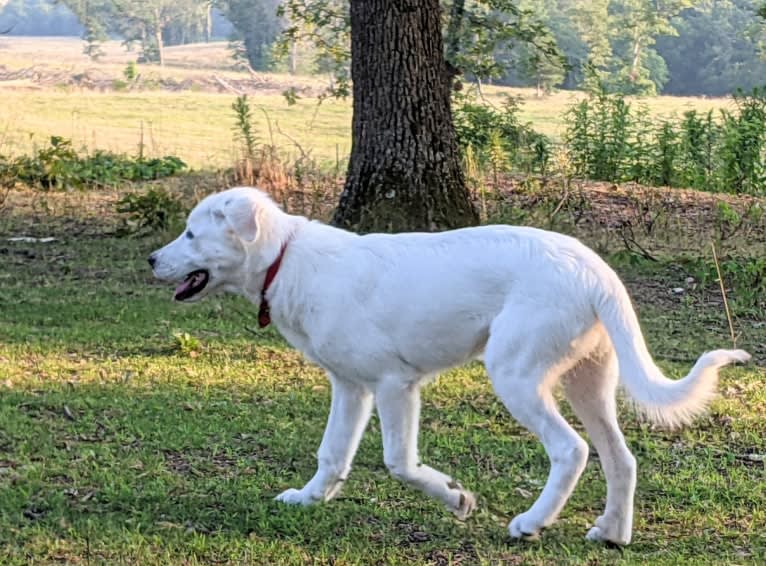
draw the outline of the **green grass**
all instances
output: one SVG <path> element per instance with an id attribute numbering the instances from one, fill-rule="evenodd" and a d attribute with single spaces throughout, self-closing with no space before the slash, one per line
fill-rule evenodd
<path id="1" fill-rule="evenodd" d="M 452 371 L 426 390 L 421 438 L 422 459 L 452 474 L 479 495 L 479 512 L 462 524 L 435 502 L 391 479 L 383 466 L 379 423 L 373 417 L 345 489 L 335 502 L 310 508 L 288 508 L 271 501 L 282 489 L 300 486 L 310 478 L 330 401 L 325 377 L 286 345 L 273 330 L 254 332 L 255 312 L 242 300 L 221 296 L 190 307 L 171 303 L 171 290 L 152 281 L 144 257 L 168 236 L 117 238 L 107 206 L 93 209 L 100 197 L 32 199 L 35 207 L 14 206 L 0 217 L 0 471 L 0 563 L 254 563 L 258 564 L 355 563 L 656 564 L 763 563 L 766 559 L 766 397 L 762 370 L 754 365 L 724 371 L 721 396 L 708 415 L 680 433 L 657 430 L 638 419 L 629 407 L 622 408 L 623 428 L 639 463 L 634 543 L 622 551 L 584 541 L 583 536 L 604 505 L 605 485 L 594 455 L 561 519 L 536 542 L 511 542 L 505 526 L 513 515 L 527 508 L 542 487 L 549 466 L 541 445 L 507 415 L 478 364 Z M 667 268 L 623 270 L 637 304 L 652 352 L 672 377 L 683 375 L 701 350 L 726 345 L 726 323 L 720 310 L 695 301 L 657 302 L 655 288 L 668 288 Z M 5 238 L 19 233 L 60 238 L 49 244 L 9 243 Z M 752 326 L 741 345 L 752 349 L 766 342 L 766 327 Z M 187 332 L 194 340 L 177 338 Z"/>
<path id="2" fill-rule="evenodd" d="M 143 140 L 145 154 L 153 156 L 177 155 L 195 169 L 231 166 L 239 153 L 234 137 L 234 113 L 231 106 L 236 96 L 210 93 L 181 92 L 115 93 L 73 93 L 49 91 L 35 93 L 11 91 L 2 93 L 4 103 L 0 108 L 0 153 L 23 154 L 45 145 L 51 135 L 59 135 L 71 139 L 77 148 L 104 149 L 136 155 Z M 314 99 L 302 100 L 290 107 L 281 95 L 259 95 L 251 98 L 258 142 L 276 145 L 289 155 L 297 158 L 301 153 L 291 139 L 320 161 L 334 165 L 336 156 L 343 160 L 350 151 L 350 103 L 327 101 L 318 108 Z"/>
<path id="3" fill-rule="evenodd" d="M 5 103 L 0 108 L 0 153 L 27 153 L 44 144 L 52 134 L 71 138 L 77 146 L 91 150 L 102 149 L 136 154 L 143 138 L 144 151 L 150 155 L 176 154 L 195 168 L 230 166 L 238 153 L 233 139 L 234 116 L 231 106 L 235 99 L 234 95 L 185 91 L 179 92 L 106 93 L 53 91 L 32 92 L 4 90 L 2 96 Z M 251 94 L 259 142 L 272 143 L 294 157 L 301 155 L 294 142 L 322 162 L 335 164 L 336 158 L 344 160 L 350 152 L 351 102 L 328 100 L 318 106 L 316 98 L 304 97 L 295 106 L 289 106 L 280 94 Z M 486 99 L 499 106 L 505 94 L 524 96 L 520 114 L 522 120 L 531 122 L 537 130 L 559 140 L 564 131 L 563 114 L 571 103 L 582 97 L 582 93 L 559 93 L 543 99 L 535 99 L 527 89 L 489 88 Z M 679 114 L 687 109 L 704 110 L 726 106 L 724 99 L 709 100 L 686 98 L 659 97 L 646 100 L 654 114 Z"/>
<path id="4" fill-rule="evenodd" d="M 195 168 L 229 167 L 237 155 L 233 134 L 234 119 L 231 107 L 236 95 L 195 91 L 215 84 L 214 76 L 250 81 L 250 74 L 234 71 L 224 41 L 207 45 L 190 45 L 169 48 L 167 66 L 139 65 L 137 70 L 145 78 L 171 78 L 177 81 L 187 81 L 191 86 L 184 91 L 101 92 L 48 84 L 43 88 L 28 81 L 0 84 L 0 153 L 29 153 L 44 144 L 52 134 L 71 138 L 77 146 L 91 150 L 102 149 L 135 154 L 142 142 L 147 155 L 175 154 Z M 323 78 L 297 77 L 280 74 L 257 73 L 256 84 L 263 84 L 251 97 L 260 141 L 274 144 L 295 158 L 301 154 L 294 142 L 321 162 L 332 165 L 346 159 L 351 149 L 351 102 L 328 100 L 318 107 L 316 95 L 324 86 Z M 101 62 L 91 62 L 82 53 L 82 42 L 75 38 L 0 38 L 0 63 L 12 70 L 33 67 L 65 77 L 84 72 L 118 81 L 128 61 L 135 60 L 137 54 L 125 51 L 118 41 L 106 43 L 106 56 Z M 534 129 L 559 140 L 564 133 L 564 113 L 570 105 L 584 96 L 581 92 L 560 92 L 541 98 L 535 97 L 533 89 L 484 87 L 486 101 L 499 106 L 505 95 L 522 97 L 521 120 L 532 122 Z M 689 108 L 704 111 L 728 106 L 727 98 L 666 97 L 642 99 L 652 115 L 680 114 Z M 289 106 L 279 93 L 291 86 L 298 88 L 303 97 L 296 106 Z"/>

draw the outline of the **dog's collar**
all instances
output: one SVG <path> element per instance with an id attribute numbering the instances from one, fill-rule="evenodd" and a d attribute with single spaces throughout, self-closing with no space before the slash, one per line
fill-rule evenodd
<path id="1" fill-rule="evenodd" d="M 289 241 L 288 239 L 283 245 L 278 256 L 268 269 L 261 293 L 261 299 L 258 317 L 258 324 L 260 328 L 266 328 L 271 322 L 270 311 L 270 307 L 266 298 L 266 292 L 276 276 L 279 269 Z"/>

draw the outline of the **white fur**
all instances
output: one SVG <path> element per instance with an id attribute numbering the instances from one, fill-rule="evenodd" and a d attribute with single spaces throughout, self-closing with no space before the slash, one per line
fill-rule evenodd
<path id="1" fill-rule="evenodd" d="M 154 254 L 156 277 L 176 282 L 195 269 L 208 269 L 211 282 L 193 301 L 218 289 L 241 294 L 258 306 L 267 269 L 287 243 L 282 265 L 267 294 L 273 323 L 292 345 L 328 371 L 333 389 L 332 406 L 318 456 L 318 471 L 303 488 L 286 490 L 277 500 L 305 505 L 334 498 L 350 471 L 352 460 L 375 402 L 382 423 L 385 463 L 393 475 L 438 499 L 462 519 L 477 506 L 474 496 L 451 478 L 419 461 L 417 443 L 421 385 L 432 375 L 482 355 L 494 388 L 512 415 L 540 438 L 552 463 L 549 478 L 537 501 L 508 525 L 512 537 L 533 536 L 556 520 L 586 464 L 589 446 L 559 414 L 551 391 L 559 380 L 599 454 L 608 485 L 606 509 L 587 537 L 622 544 L 630 542 L 636 465 L 617 424 L 614 394 L 619 380 L 653 420 L 673 425 L 685 423 L 703 411 L 715 392 L 718 367 L 750 358 L 744 351 L 717 350 L 703 355 L 685 379 L 667 380 L 650 358 L 627 292 L 615 273 L 595 253 L 573 238 L 529 227 L 489 226 L 433 234 L 357 235 L 282 212 L 265 194 L 253 188 L 236 188 L 205 198 L 191 213 L 187 224 L 194 237 L 183 235 Z"/>

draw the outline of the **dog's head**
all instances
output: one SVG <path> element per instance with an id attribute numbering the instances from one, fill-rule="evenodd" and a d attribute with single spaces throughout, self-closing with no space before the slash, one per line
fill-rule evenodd
<path id="1" fill-rule="evenodd" d="M 261 224 L 267 224 L 263 217 L 271 210 L 278 210 L 272 201 L 264 194 L 256 189 L 241 187 L 228 190 L 206 197 L 193 209 L 188 218 L 185 231 L 175 240 L 151 254 L 148 260 L 156 277 L 160 280 L 178 283 L 174 296 L 176 301 L 191 302 L 196 301 L 218 290 L 243 294 L 254 266 L 252 260 L 261 250 L 267 257 L 270 253 L 270 247 L 261 236 Z"/>

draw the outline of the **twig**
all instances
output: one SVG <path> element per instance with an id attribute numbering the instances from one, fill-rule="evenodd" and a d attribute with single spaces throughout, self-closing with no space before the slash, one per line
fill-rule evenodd
<path id="1" fill-rule="evenodd" d="M 627 250 L 634 253 L 637 252 L 646 259 L 653 262 L 659 261 L 653 256 L 642 246 L 636 241 L 632 226 L 628 221 L 624 225 L 617 230 L 622 239 Z"/>
<path id="2" fill-rule="evenodd" d="M 269 114 L 267 110 L 263 107 L 259 105 L 257 107 L 265 116 L 269 133 L 270 145 L 273 152 L 275 146 L 274 141 L 274 137 L 271 123 L 271 119 Z"/>
<path id="3" fill-rule="evenodd" d="M 728 323 L 733 346 L 735 349 L 737 340 L 734 329 L 731 313 L 728 305 L 728 301 L 717 255 L 714 242 L 711 241 L 711 247 L 716 268 L 720 287 L 723 299 L 723 301 Z"/>
<path id="4" fill-rule="evenodd" d="M 564 186 L 564 194 L 560 201 L 553 211 L 549 216 L 549 220 L 553 220 L 553 219 L 558 213 L 562 208 L 568 199 L 569 197 L 569 183 L 565 181 Z"/>
<path id="5" fill-rule="evenodd" d="M 288 139 L 300 152 L 303 159 L 308 159 L 309 155 L 307 151 L 305 151 L 298 141 L 294 138 L 285 132 L 281 130 L 277 122 L 275 122 L 275 127 L 278 133 Z M 337 148 L 336 153 L 337 155 Z M 337 156 L 336 159 L 337 162 Z"/>

